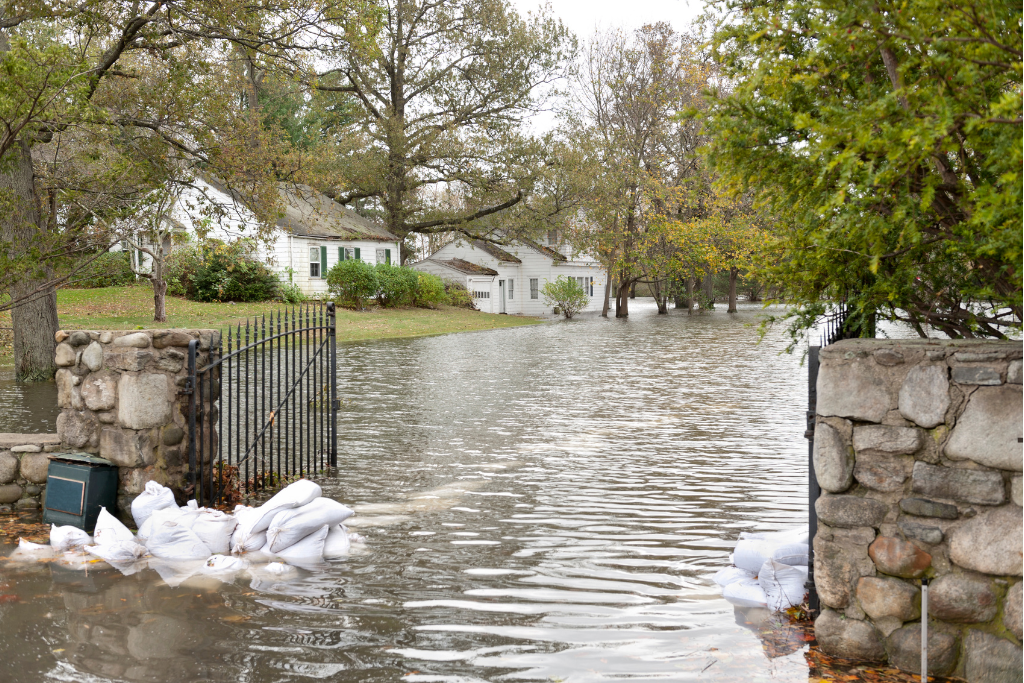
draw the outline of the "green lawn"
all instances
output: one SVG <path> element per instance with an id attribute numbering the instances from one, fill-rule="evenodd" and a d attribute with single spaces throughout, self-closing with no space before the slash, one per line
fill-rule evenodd
<path id="1" fill-rule="evenodd" d="M 152 291 L 148 286 L 58 290 L 57 300 L 60 329 L 119 330 L 161 327 L 166 328 L 210 328 L 223 330 L 246 319 L 287 307 L 275 302 L 251 303 L 199 303 L 175 297 L 167 297 L 167 323 L 156 324 L 152 320 L 153 304 Z M 338 341 L 413 337 L 537 324 L 541 321 L 535 318 L 489 314 L 462 308 L 444 306 L 437 310 L 417 308 L 377 309 L 360 312 L 339 308 L 337 314 Z M 11 365 L 10 335 L 0 337 L 0 365 Z M 10 327 L 10 313 L 1 313 L 0 328 Z"/>

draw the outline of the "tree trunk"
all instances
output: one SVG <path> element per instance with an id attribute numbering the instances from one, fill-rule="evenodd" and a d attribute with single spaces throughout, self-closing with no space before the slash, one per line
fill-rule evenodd
<path id="1" fill-rule="evenodd" d="M 637 283 L 633 282 L 630 288 L 630 292 L 629 297 L 631 299 L 635 299 L 636 297 L 636 284 Z"/>
<path id="2" fill-rule="evenodd" d="M 30 264 L 30 268 L 8 291 L 13 302 L 28 296 L 27 301 L 12 308 L 12 325 L 14 329 L 13 347 L 16 379 L 24 381 L 42 381 L 51 379 L 55 372 L 55 334 L 58 328 L 55 288 L 43 286 L 50 278 L 50 269 L 44 264 Z M 0 213 L 0 242 L 5 243 L 10 259 L 15 260 L 37 245 L 46 229 L 40 219 L 30 148 L 26 142 L 20 140 L 0 162 L 0 203 L 10 207 L 8 211 Z"/>
<path id="3" fill-rule="evenodd" d="M 694 297 L 695 279 L 692 275 L 686 278 L 686 304 L 688 315 L 692 315 L 694 308 Z"/>
<path id="4" fill-rule="evenodd" d="M 651 287 L 658 309 L 658 313 L 659 315 L 668 313 L 667 304 L 667 296 L 662 297 L 661 285 L 660 281 L 656 280 L 649 285 Z"/>
<path id="5" fill-rule="evenodd" d="M 608 268 L 604 296 L 603 306 L 601 316 L 607 318 L 610 306 L 610 297 L 612 286 L 612 265 L 610 263 Z"/>
<path id="6" fill-rule="evenodd" d="M 737 297 L 736 290 L 736 286 L 738 273 L 738 269 L 734 266 L 730 268 L 729 291 L 728 313 L 737 313 L 736 301 Z"/>
<path id="7" fill-rule="evenodd" d="M 151 282 L 154 294 L 154 321 L 162 323 L 166 321 L 166 299 L 167 283 L 164 277 L 164 259 L 166 256 L 162 244 L 156 246 L 154 250 L 151 277 Z M 158 241 L 161 241 L 158 235 Z"/>
<path id="8" fill-rule="evenodd" d="M 712 274 L 709 272 L 704 275 L 702 286 L 703 290 L 704 303 L 706 303 L 708 310 L 714 310 L 714 291 L 713 278 Z"/>
<path id="9" fill-rule="evenodd" d="M 620 280 L 620 285 L 618 291 L 618 295 L 616 303 L 616 318 L 625 318 L 629 316 L 628 307 L 629 294 L 631 283 L 628 281 Z"/>

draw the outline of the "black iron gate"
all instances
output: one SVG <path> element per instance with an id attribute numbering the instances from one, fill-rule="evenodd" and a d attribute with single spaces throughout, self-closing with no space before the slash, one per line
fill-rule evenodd
<path id="1" fill-rule="evenodd" d="M 201 505 L 215 505 L 233 497 L 272 487 L 293 476 L 308 476 L 337 465 L 337 409 L 335 304 L 318 302 L 261 316 L 228 329 L 226 337 L 202 355 L 198 341 L 189 342 L 188 373 L 183 393 L 188 394 L 188 460 L 190 492 Z M 206 361 L 205 367 L 197 368 L 197 359 Z"/>

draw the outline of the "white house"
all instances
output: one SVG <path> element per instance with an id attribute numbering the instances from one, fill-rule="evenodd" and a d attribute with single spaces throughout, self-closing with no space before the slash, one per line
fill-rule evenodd
<path id="1" fill-rule="evenodd" d="M 359 259 L 370 264 L 385 263 L 400 263 L 400 239 L 379 225 L 361 216 L 308 186 L 282 183 L 279 187 L 283 214 L 277 219 L 270 240 L 257 243 L 256 256 L 270 266 L 285 281 L 294 282 L 306 296 L 318 296 L 327 293 L 326 274 L 339 260 Z M 173 206 L 166 220 L 177 231 L 185 232 L 194 238 L 199 235 L 228 242 L 243 238 L 253 238 L 257 232 L 257 220 L 245 204 L 215 181 L 204 179 L 196 182 L 198 189 L 187 191 Z"/>
<path id="2" fill-rule="evenodd" d="M 524 238 L 511 245 L 499 247 L 481 240 L 461 240 L 446 245 L 430 256 L 412 265 L 413 268 L 464 284 L 473 295 L 475 306 L 485 312 L 538 316 L 553 314 L 552 308 L 545 305 L 541 291 L 545 282 L 552 281 L 563 275 L 576 278 L 591 299 L 584 311 L 601 310 L 607 273 L 596 260 L 586 257 L 571 258 L 568 247 L 560 245 L 553 230 L 548 236 L 548 247 Z"/>

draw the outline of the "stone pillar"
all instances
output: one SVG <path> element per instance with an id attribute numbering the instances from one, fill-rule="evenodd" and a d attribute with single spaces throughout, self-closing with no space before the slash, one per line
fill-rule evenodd
<path id="1" fill-rule="evenodd" d="M 58 331 L 56 352 L 58 403 L 62 410 L 56 422 L 62 449 L 97 454 L 119 466 L 118 506 L 122 515 L 126 515 L 131 502 L 151 479 L 178 490 L 182 487 L 187 469 L 187 396 L 181 394 L 187 372 L 187 346 L 192 339 L 200 341 L 197 367 L 201 368 L 209 361 L 211 345 L 215 354 L 219 352 L 220 334 L 217 330 L 147 330 L 119 332 Z"/>
<path id="2" fill-rule="evenodd" d="M 814 625 L 821 649 L 836 656 L 889 662 L 902 670 L 919 673 L 921 637 L 921 578 L 931 578 L 929 597 L 929 674 L 963 677 L 971 683 L 1022 680 L 1021 580 L 1024 533 L 1022 526 L 1022 345 L 1018 342 L 857 339 L 839 342 L 822 350 L 817 386 L 817 411 L 813 464 L 823 492 L 816 505 L 820 528 L 814 540 L 816 585 L 824 609 Z"/>

